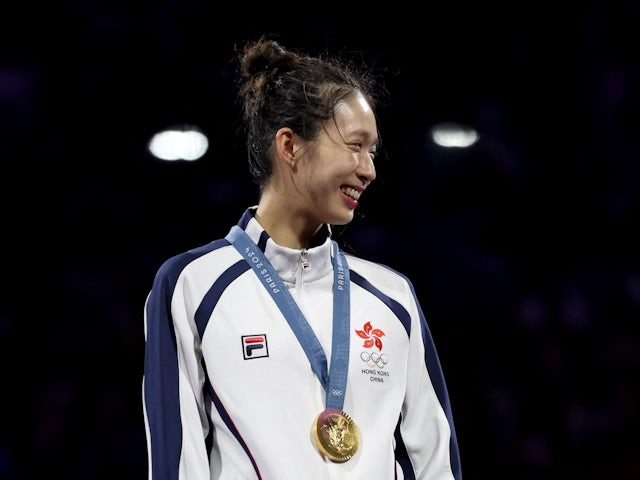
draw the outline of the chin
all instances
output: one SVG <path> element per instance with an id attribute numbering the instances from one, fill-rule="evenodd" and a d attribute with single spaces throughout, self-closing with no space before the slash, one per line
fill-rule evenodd
<path id="1" fill-rule="evenodd" d="M 351 210 L 349 214 L 336 216 L 331 220 L 333 221 L 327 222 L 333 225 L 345 225 L 349 223 L 353 220 L 354 216 L 353 210 Z"/>

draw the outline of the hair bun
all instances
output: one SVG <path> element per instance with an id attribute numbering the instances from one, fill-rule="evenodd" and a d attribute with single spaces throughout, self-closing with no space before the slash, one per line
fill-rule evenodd
<path id="1" fill-rule="evenodd" d="M 284 48 L 277 42 L 273 40 L 266 40 L 262 39 L 247 46 L 244 51 L 243 62 L 243 71 L 248 76 L 258 75 L 262 73 L 277 70 L 288 70 L 298 57 L 295 53 L 289 51 Z"/>

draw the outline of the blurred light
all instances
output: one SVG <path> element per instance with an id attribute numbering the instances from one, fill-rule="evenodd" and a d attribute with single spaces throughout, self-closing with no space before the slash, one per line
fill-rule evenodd
<path id="1" fill-rule="evenodd" d="M 181 129 L 170 129 L 162 131 L 154 135 L 150 141 L 148 147 L 149 151 L 156 157 L 162 160 L 171 161 L 184 160 L 189 161 L 193 161 L 198 159 L 204 155 L 208 148 L 208 140 L 206 136 L 196 129 L 192 127 L 188 127 Z"/>
<path id="2" fill-rule="evenodd" d="M 458 124 L 449 122 L 438 124 L 431 129 L 431 137 L 434 143 L 440 146 L 448 148 L 465 148 L 470 146 L 477 142 L 479 137 L 475 129 Z"/>

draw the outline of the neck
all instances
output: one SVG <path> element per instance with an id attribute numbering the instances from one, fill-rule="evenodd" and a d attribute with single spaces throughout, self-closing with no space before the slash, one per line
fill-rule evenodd
<path id="1" fill-rule="evenodd" d="M 262 197 L 255 215 L 256 219 L 275 242 L 282 246 L 298 249 L 305 248 L 309 248 L 313 246 L 313 237 L 321 229 L 322 224 L 314 223 L 310 222 L 308 216 L 296 211 L 289 205 L 280 205 L 276 202 L 270 201 L 268 197 Z"/>

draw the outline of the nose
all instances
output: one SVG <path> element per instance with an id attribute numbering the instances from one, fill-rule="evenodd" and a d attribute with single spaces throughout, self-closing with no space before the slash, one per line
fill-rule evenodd
<path id="1" fill-rule="evenodd" d="M 376 177 L 376 171 L 373 159 L 371 155 L 367 152 L 363 152 L 357 168 L 356 173 L 359 179 L 366 185 L 372 182 Z"/>

